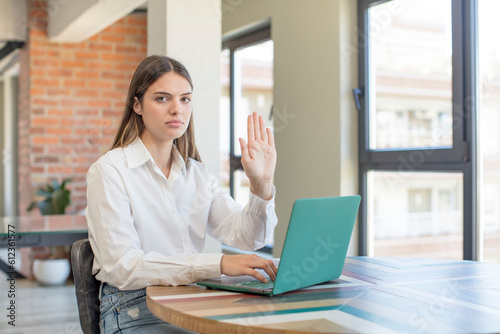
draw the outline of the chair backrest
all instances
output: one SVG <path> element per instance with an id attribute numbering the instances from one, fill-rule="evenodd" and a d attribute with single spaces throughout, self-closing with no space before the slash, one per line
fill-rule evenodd
<path id="1" fill-rule="evenodd" d="M 92 268 L 94 256 L 88 239 L 75 241 L 71 249 L 71 256 L 73 276 L 75 284 L 75 291 L 78 304 L 80 324 L 84 334 L 99 334 L 100 302 L 99 297 L 100 283 L 92 273 Z"/>

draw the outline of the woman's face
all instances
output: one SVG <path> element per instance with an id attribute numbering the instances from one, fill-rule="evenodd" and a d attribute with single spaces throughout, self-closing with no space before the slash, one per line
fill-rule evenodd
<path id="1" fill-rule="evenodd" d="M 182 136 L 186 130 L 189 123 L 192 110 L 191 104 L 192 94 L 192 88 L 188 81 L 182 76 L 174 72 L 168 72 L 161 77 L 149 87 L 143 97 L 142 104 L 135 98 L 133 109 L 138 114 L 142 116 L 145 128 L 141 136 L 141 140 L 152 141 L 161 144 L 161 143 L 171 141 Z"/>

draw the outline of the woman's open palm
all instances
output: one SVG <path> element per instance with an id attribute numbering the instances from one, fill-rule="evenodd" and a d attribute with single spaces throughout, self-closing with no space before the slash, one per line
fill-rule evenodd
<path id="1" fill-rule="evenodd" d="M 258 189 L 262 186 L 270 186 L 274 173 L 276 165 L 276 152 L 273 134 L 270 129 L 265 127 L 263 118 L 255 112 L 248 117 L 247 129 L 248 135 L 248 144 L 241 138 L 239 139 L 241 148 L 241 162 L 245 172 L 251 183 L 255 191 L 251 191 L 257 195 Z"/>

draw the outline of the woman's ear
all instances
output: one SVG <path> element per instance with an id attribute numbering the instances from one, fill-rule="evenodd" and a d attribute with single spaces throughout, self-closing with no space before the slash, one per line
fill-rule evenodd
<path id="1" fill-rule="evenodd" d="M 137 98 L 138 97 L 134 97 L 133 109 L 136 114 L 141 115 L 142 115 L 142 107 L 140 103 Z"/>

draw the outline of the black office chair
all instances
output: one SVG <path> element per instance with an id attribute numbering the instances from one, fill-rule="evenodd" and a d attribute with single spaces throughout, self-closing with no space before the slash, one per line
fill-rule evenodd
<path id="1" fill-rule="evenodd" d="M 71 256 L 73 276 L 75 284 L 75 291 L 78 304 L 80 324 L 84 334 L 99 334 L 100 308 L 99 293 L 100 283 L 92 273 L 92 268 L 94 256 L 88 239 L 75 241 L 71 249 Z"/>

